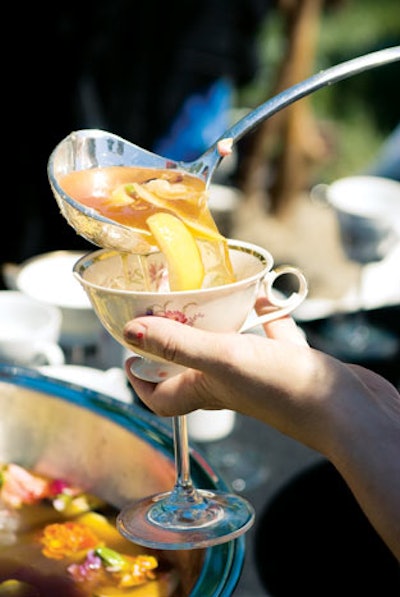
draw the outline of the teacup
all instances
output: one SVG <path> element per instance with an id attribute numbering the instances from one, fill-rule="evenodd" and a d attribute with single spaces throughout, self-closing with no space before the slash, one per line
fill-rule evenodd
<path id="1" fill-rule="evenodd" d="M 334 209 L 338 219 L 339 230 L 343 246 L 349 259 L 365 264 L 384 259 L 389 252 L 398 244 L 400 236 L 400 182 L 378 176 L 364 175 L 341 178 L 328 185 L 322 184 L 317 185 L 311 190 L 312 197 L 327 203 Z"/>
<path id="2" fill-rule="evenodd" d="M 307 294 L 307 282 L 301 271 L 293 266 L 281 266 L 273 269 L 273 257 L 267 250 L 250 243 L 234 240 L 228 240 L 229 253 L 236 279 L 234 283 L 197 290 L 169 292 L 163 290 L 159 283 L 167 267 L 163 253 L 153 253 L 143 256 L 104 249 L 93 252 L 78 260 L 74 267 L 74 273 L 85 289 L 97 315 L 106 329 L 121 344 L 132 352 L 132 348 L 123 338 L 123 328 L 128 321 L 139 316 L 154 315 L 173 319 L 187 325 L 217 332 L 243 332 L 290 313 L 303 301 Z M 133 367 L 134 374 L 146 380 L 158 382 L 178 373 L 182 367 L 140 352 L 142 359 L 137 359 Z M 262 316 L 254 317 L 249 321 L 248 317 L 262 286 L 271 304 L 271 310 Z M 274 284 L 279 277 L 289 274 L 295 278 L 298 289 L 287 297 L 277 293 Z"/>
<path id="3" fill-rule="evenodd" d="M 58 344 L 62 318 L 60 310 L 55 306 L 42 303 L 18 291 L 6 290 L 0 292 L 0 361 L 13 365 L 31 367 L 43 365 L 63 365 L 66 357 Z"/>
<path id="4" fill-rule="evenodd" d="M 34 256 L 14 268 L 15 272 L 13 282 L 16 289 L 41 302 L 56 306 L 61 312 L 62 318 L 59 342 L 66 349 L 72 349 L 77 347 L 94 346 L 98 344 L 102 328 L 96 316 L 84 291 L 74 278 L 72 274 L 72 267 L 79 257 L 83 256 L 85 252 L 59 250 Z"/>

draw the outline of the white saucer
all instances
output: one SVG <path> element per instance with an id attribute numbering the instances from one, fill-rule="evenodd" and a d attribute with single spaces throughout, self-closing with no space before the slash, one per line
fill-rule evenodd
<path id="1" fill-rule="evenodd" d="M 91 389 L 127 403 L 132 403 L 132 395 L 127 384 L 127 379 L 123 369 L 116 367 L 111 368 L 105 371 L 85 366 L 71 365 L 66 365 L 62 366 L 43 366 L 36 368 L 42 373 L 47 376 L 69 382 L 87 388 Z"/>
<path id="2" fill-rule="evenodd" d="M 400 243 L 398 243 L 382 261 L 370 263 L 364 266 L 362 272 L 362 305 L 364 309 L 369 310 L 400 305 Z M 297 307 L 293 314 L 294 319 L 298 321 L 311 321 L 329 317 L 338 312 L 345 313 L 355 313 L 359 308 L 356 289 L 353 287 L 343 296 L 336 300 L 307 298 L 302 304 Z"/>

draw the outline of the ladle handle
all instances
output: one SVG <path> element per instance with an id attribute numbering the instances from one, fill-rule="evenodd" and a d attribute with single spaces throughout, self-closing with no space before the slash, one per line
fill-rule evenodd
<path id="1" fill-rule="evenodd" d="M 262 121 L 299 99 L 325 86 L 366 70 L 392 62 L 400 59 L 400 46 L 389 48 L 364 55 L 337 65 L 320 72 L 280 93 L 263 104 L 245 116 L 229 129 L 223 136 L 232 138 L 236 141 Z"/>
<path id="2" fill-rule="evenodd" d="M 260 123 L 284 108 L 298 100 L 325 86 L 346 78 L 352 75 L 389 63 L 400 60 L 400 46 L 395 46 L 363 55 L 339 64 L 317 73 L 305 80 L 292 86 L 273 97 L 246 115 L 231 127 L 197 160 L 192 164 L 197 166 L 191 170 L 202 174 L 208 181 L 222 157 L 218 151 L 218 142 L 223 139 L 230 138 L 236 142 Z"/>

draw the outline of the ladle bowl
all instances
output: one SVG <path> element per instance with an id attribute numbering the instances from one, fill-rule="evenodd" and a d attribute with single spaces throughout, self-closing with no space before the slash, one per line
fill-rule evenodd
<path id="1" fill-rule="evenodd" d="M 220 149 L 220 142 L 225 139 L 233 144 L 265 120 L 296 101 L 327 85 L 364 71 L 400 60 L 400 46 L 395 46 L 367 54 L 339 64 L 320 72 L 276 95 L 246 115 L 230 128 L 203 154 L 192 162 L 177 162 L 150 152 L 112 133 L 96 129 L 85 129 L 72 132 L 56 146 L 49 159 L 48 168 L 49 182 L 62 214 L 77 232 L 95 245 L 118 250 L 133 250 L 137 253 L 148 253 L 151 249 L 144 236 L 139 233 L 133 234 L 132 229 L 102 216 L 95 209 L 84 206 L 66 193 L 60 184 L 60 178 L 74 171 L 113 166 L 132 166 L 159 169 L 179 169 L 201 178 L 208 187 L 214 172 L 224 156 Z"/>

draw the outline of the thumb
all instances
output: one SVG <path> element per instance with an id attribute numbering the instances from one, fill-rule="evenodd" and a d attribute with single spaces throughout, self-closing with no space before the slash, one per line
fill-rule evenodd
<path id="1" fill-rule="evenodd" d="M 273 320 L 263 325 L 267 337 L 279 340 L 291 342 L 300 345 L 308 345 L 306 337 L 303 331 L 296 323 L 290 315 L 287 315 Z M 271 311 L 271 306 L 267 298 L 262 296 L 257 299 L 255 305 L 255 309 L 258 316 L 263 315 Z"/>
<path id="2" fill-rule="evenodd" d="M 219 350 L 218 345 L 222 335 L 192 327 L 170 319 L 156 316 L 148 316 L 134 319 L 126 324 L 124 331 L 124 338 L 135 350 L 159 357 L 165 360 L 191 368 L 206 369 L 208 363 L 212 361 L 211 347 L 214 354 Z M 211 334 L 213 338 L 212 343 L 210 338 Z"/>

